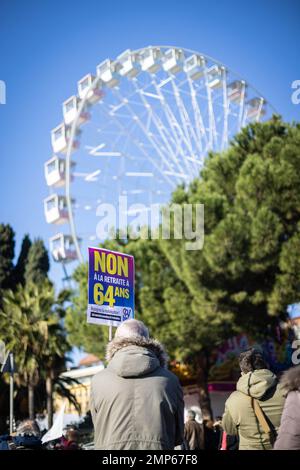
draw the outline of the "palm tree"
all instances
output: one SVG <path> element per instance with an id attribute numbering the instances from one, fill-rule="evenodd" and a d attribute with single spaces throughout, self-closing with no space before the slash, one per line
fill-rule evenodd
<path id="1" fill-rule="evenodd" d="M 61 308 L 61 301 L 59 300 L 53 304 L 53 307 L 48 317 L 47 322 L 48 329 L 46 341 L 45 341 L 43 350 L 40 357 L 41 365 L 40 369 L 43 371 L 43 378 L 45 379 L 46 387 L 47 405 L 48 427 L 52 427 L 53 413 L 53 387 L 54 383 L 58 378 L 61 372 L 65 369 L 66 357 L 66 353 L 70 350 L 70 346 L 67 340 L 65 330 L 63 326 L 60 310 Z M 62 383 L 60 389 L 62 391 Z"/>
<path id="2" fill-rule="evenodd" d="M 28 390 L 28 406 L 29 416 L 32 420 L 35 414 L 34 401 L 34 389 L 41 378 L 46 381 L 48 420 L 50 425 L 52 424 L 53 406 L 53 381 L 62 369 L 57 367 L 58 362 L 64 361 L 65 354 L 70 348 L 63 326 L 63 320 L 64 312 L 63 305 L 70 294 L 65 290 L 56 298 L 54 289 L 48 280 L 43 283 L 38 285 L 30 283 L 25 286 L 18 285 L 15 291 L 9 290 L 4 293 L 2 308 L 0 312 L 0 338 L 6 343 L 6 347 L 14 352 L 16 363 L 18 368 L 17 377 L 20 385 L 26 385 Z"/>
<path id="3" fill-rule="evenodd" d="M 1 335 L 8 349 L 14 352 L 15 359 L 18 366 L 17 380 L 22 385 L 26 385 L 28 389 L 28 409 L 30 418 L 34 419 L 34 388 L 38 381 L 39 377 L 39 364 L 38 360 L 41 349 L 42 339 L 47 328 L 46 323 L 41 312 L 41 303 L 38 287 L 34 285 L 23 288 L 20 284 L 15 291 L 9 290 L 4 293 L 2 310 L 0 313 L 0 323 Z"/>

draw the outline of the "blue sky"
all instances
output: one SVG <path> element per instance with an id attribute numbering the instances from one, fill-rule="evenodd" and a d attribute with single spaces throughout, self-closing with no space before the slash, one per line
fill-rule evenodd
<path id="1" fill-rule="evenodd" d="M 48 194 L 43 174 L 43 162 L 51 156 L 50 130 L 61 121 L 61 103 L 76 91 L 76 81 L 89 72 L 93 72 L 97 64 L 108 57 L 114 58 L 127 48 L 135 49 L 149 45 L 174 45 L 199 51 L 216 58 L 244 77 L 267 98 L 286 120 L 300 120 L 300 107 L 291 103 L 291 83 L 300 77 L 299 49 L 300 29 L 300 2 L 296 0 L 254 0 L 250 2 L 229 0 L 209 2 L 200 0 L 155 1 L 147 2 L 130 0 L 107 2 L 101 0 L 69 1 L 0 0 L 0 45 L 1 49 L 0 78 L 7 83 L 7 105 L 0 105 L 0 222 L 11 223 L 17 234 L 17 248 L 26 231 L 33 237 L 41 236 L 47 242 L 50 231 L 44 220 L 42 200 Z M 52 277 L 58 279 L 62 273 L 58 268 L 51 268 Z"/>

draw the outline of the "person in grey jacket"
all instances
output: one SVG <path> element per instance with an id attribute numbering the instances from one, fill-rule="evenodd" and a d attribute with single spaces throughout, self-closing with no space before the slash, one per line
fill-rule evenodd
<path id="1" fill-rule="evenodd" d="M 300 450 L 300 366 L 293 367 L 283 374 L 281 381 L 282 384 L 287 393 L 287 397 L 285 403 L 277 438 L 274 448 L 276 450 Z"/>
<path id="2" fill-rule="evenodd" d="M 157 341 L 149 338 L 149 331 L 142 322 L 131 319 L 124 322 L 118 327 L 114 338 L 107 347 L 107 368 L 95 375 L 92 380 L 90 403 L 95 433 L 94 437 L 95 449 L 112 450 L 169 450 L 183 443 L 184 423 L 184 412 L 183 393 L 178 379 L 174 374 L 167 370 L 167 357 L 161 344 Z"/>

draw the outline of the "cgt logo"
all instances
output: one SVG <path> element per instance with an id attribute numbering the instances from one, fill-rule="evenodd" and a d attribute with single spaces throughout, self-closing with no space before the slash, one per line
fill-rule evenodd
<path id="1" fill-rule="evenodd" d="M 292 94 L 291 99 L 293 104 L 297 105 L 300 104 L 300 80 L 296 80 L 292 82 L 291 88 L 295 90 Z"/>
<path id="2" fill-rule="evenodd" d="M 130 318 L 132 311 L 132 309 L 130 308 L 123 308 L 123 321 L 124 321 Z"/>
<path id="3" fill-rule="evenodd" d="M 0 104 L 6 104 L 6 85 L 4 81 L 2 80 L 0 80 Z"/>

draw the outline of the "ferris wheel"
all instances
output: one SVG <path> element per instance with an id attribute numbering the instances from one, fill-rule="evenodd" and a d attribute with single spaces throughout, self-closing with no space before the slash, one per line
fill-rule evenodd
<path id="1" fill-rule="evenodd" d="M 177 47 L 163 46 L 150 46 L 136 51 L 126 50 L 114 60 L 107 59 L 98 65 L 95 74 L 88 74 L 78 81 L 78 92 L 63 103 L 63 122 L 50 132 L 53 155 L 45 164 L 45 176 L 50 195 L 44 201 L 45 220 L 53 226 L 53 234 L 50 239 L 50 249 L 54 260 L 63 264 L 84 259 L 87 246 L 101 241 L 97 235 L 97 208 L 104 203 L 116 205 L 119 195 L 126 195 L 129 206 L 135 208 L 134 212 L 147 209 L 150 205 L 167 203 L 173 190 L 181 183 L 188 183 L 198 176 L 208 151 L 221 151 L 226 148 L 234 135 L 250 122 L 266 119 L 274 110 L 255 89 L 221 63 L 203 54 Z"/>

